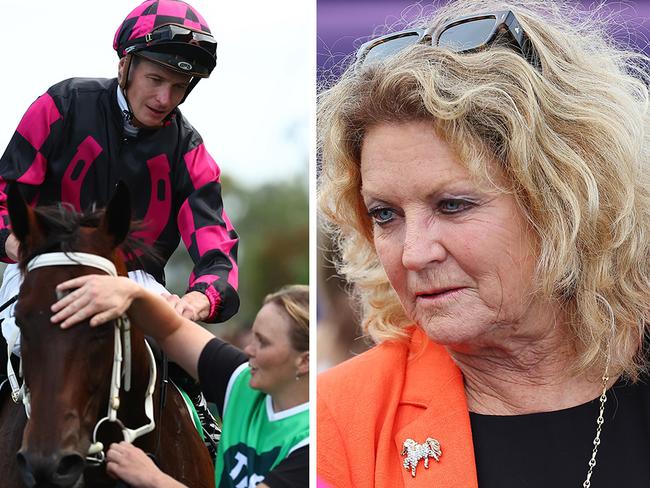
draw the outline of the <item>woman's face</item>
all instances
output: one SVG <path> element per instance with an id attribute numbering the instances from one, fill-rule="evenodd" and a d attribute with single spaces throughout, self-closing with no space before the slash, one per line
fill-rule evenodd
<path id="1" fill-rule="evenodd" d="M 364 138 L 361 156 L 362 195 L 374 227 L 374 243 L 383 267 L 409 318 L 422 327 L 434 341 L 443 344 L 468 344 L 516 334 L 520 324 L 536 321 L 545 308 L 533 296 L 533 277 L 535 265 L 535 241 L 532 231 L 510 195 L 500 194 L 474 181 L 447 143 L 437 136 L 430 122 L 410 122 L 397 124 L 380 124 L 370 129 Z M 496 164 L 493 179 L 499 181 Z"/>
<path id="2" fill-rule="evenodd" d="M 250 386 L 271 395 L 279 392 L 290 383 L 295 382 L 297 373 L 303 374 L 308 362 L 308 353 L 295 351 L 290 342 L 289 335 L 291 326 L 289 317 L 284 313 L 281 307 L 273 303 L 268 303 L 261 308 L 257 315 L 252 328 L 253 337 L 251 343 L 245 348 L 245 352 L 249 357 L 251 372 Z"/>

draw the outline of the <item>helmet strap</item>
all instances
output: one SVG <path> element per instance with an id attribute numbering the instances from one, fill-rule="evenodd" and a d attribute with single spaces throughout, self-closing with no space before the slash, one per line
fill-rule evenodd
<path id="1" fill-rule="evenodd" d="M 193 77 L 189 84 L 187 88 L 184 96 L 179 105 L 182 104 L 190 93 L 198 83 L 201 79 L 201 78 L 194 76 L 196 77 Z"/>
<path id="2" fill-rule="evenodd" d="M 125 58 L 123 69 L 124 76 L 118 82 L 119 86 L 123 93 L 127 106 L 127 110 L 123 111 L 125 115 L 130 121 L 134 121 L 134 114 L 131 108 L 127 93 L 127 89 L 130 71 L 132 58 L 132 54 L 127 54 Z"/>

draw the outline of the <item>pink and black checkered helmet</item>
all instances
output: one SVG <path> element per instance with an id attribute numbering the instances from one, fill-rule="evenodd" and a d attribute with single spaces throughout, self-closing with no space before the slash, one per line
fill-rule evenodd
<path id="1" fill-rule="evenodd" d="M 120 26 L 115 34 L 113 46 L 120 58 L 130 54 L 136 54 L 178 72 L 201 78 L 207 78 L 216 65 L 216 42 L 206 22 L 196 9 L 181 0 L 146 0 L 129 14 Z"/>

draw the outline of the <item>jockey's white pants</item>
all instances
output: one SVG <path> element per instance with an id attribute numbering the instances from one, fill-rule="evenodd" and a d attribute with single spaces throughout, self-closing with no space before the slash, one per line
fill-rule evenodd
<path id="1" fill-rule="evenodd" d="M 6 267 L 4 272 L 2 284 L 0 288 L 0 305 L 4 304 L 13 297 L 17 295 L 22 281 L 22 276 L 17 264 L 11 264 Z M 19 330 L 15 322 L 14 312 L 16 301 L 13 304 L 0 313 L 0 318 L 4 319 L 2 322 L 2 333 L 8 343 L 16 334 L 18 336 L 13 349 L 13 353 L 20 356 L 20 339 Z M 159 283 L 149 274 L 143 271 L 133 271 L 128 273 L 129 277 L 146 289 L 158 294 L 169 293 L 164 286 Z"/>

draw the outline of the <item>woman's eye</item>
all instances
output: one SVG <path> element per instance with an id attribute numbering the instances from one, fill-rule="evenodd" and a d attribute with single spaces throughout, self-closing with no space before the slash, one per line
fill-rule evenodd
<path id="1" fill-rule="evenodd" d="M 466 210 L 473 205 L 472 202 L 460 199 L 444 199 L 439 204 L 439 208 L 442 213 L 449 214 L 457 213 Z"/>
<path id="2" fill-rule="evenodd" d="M 375 224 L 381 225 L 385 224 L 391 221 L 395 217 L 395 212 L 389 208 L 381 208 L 372 209 L 367 213 L 373 220 Z"/>

